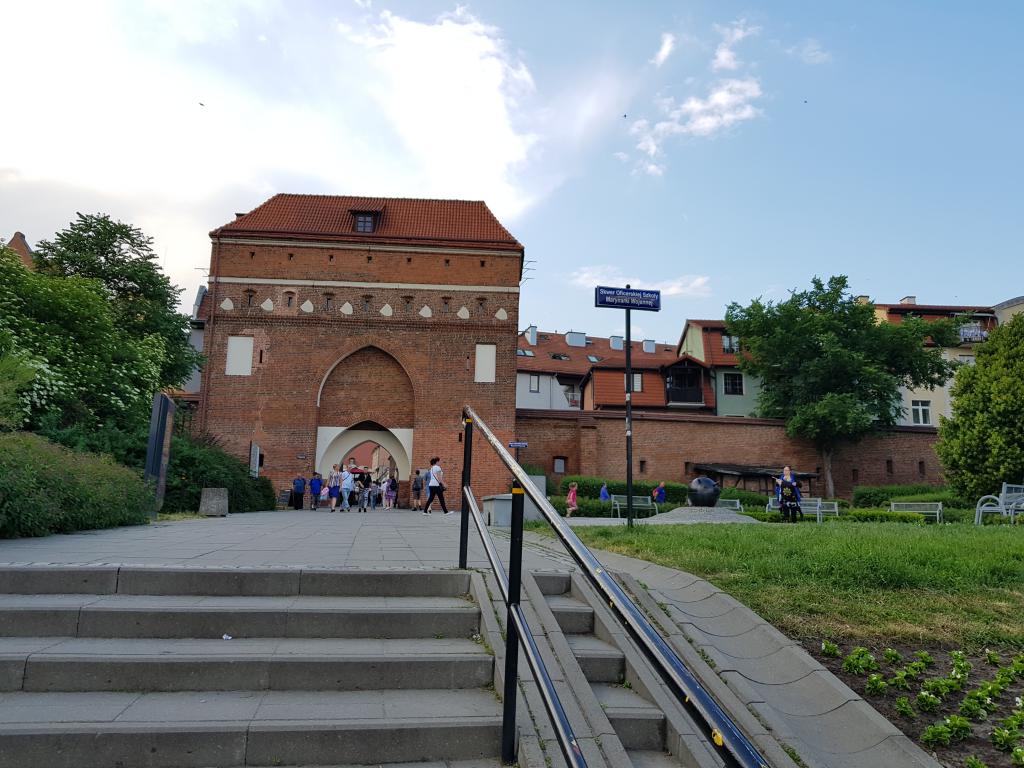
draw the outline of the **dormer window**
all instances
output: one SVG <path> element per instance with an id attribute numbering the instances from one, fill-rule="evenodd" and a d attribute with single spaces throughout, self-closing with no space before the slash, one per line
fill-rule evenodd
<path id="1" fill-rule="evenodd" d="M 569 355 L 562 353 L 551 353 L 550 355 L 551 359 L 556 360 L 566 361 L 570 360 Z"/>
<path id="2" fill-rule="evenodd" d="M 371 233 L 375 232 L 377 223 L 377 214 L 372 212 L 354 212 L 354 230 L 359 233 Z"/>

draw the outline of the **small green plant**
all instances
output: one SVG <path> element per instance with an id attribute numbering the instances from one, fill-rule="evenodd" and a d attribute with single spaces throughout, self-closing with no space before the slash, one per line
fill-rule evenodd
<path id="1" fill-rule="evenodd" d="M 851 674 L 865 674 L 871 672 L 877 671 L 879 667 L 875 658 L 865 647 L 856 647 L 851 652 L 844 660 L 842 666 L 843 670 Z"/>
<path id="2" fill-rule="evenodd" d="M 921 691 L 916 698 L 917 707 L 920 711 L 928 713 L 936 711 L 939 707 L 941 703 L 941 699 L 937 696 L 927 691 Z"/>
<path id="3" fill-rule="evenodd" d="M 952 736 L 948 727 L 940 722 L 926 728 L 923 732 L 920 739 L 922 743 L 930 747 L 949 746 L 952 740 Z"/>
<path id="4" fill-rule="evenodd" d="M 915 652 L 915 655 L 920 662 L 922 662 L 926 667 L 930 667 L 934 665 L 934 660 L 932 656 L 926 651 L 923 650 Z"/>
<path id="5" fill-rule="evenodd" d="M 1024 766 L 1024 747 L 1015 747 L 1011 754 L 1011 765 L 1018 767 Z"/>
<path id="6" fill-rule="evenodd" d="M 987 716 L 987 712 L 980 702 L 977 697 L 968 695 L 961 703 L 958 711 L 963 716 L 975 720 L 982 720 Z"/>
<path id="7" fill-rule="evenodd" d="M 970 721 L 964 717 L 959 715 L 949 715 L 944 722 L 949 731 L 953 742 L 960 742 L 965 740 L 971 736 L 973 730 Z"/>
<path id="8" fill-rule="evenodd" d="M 824 639 L 821 644 L 821 651 L 824 656 L 835 658 L 838 658 L 841 654 L 839 646 L 835 643 Z"/>
<path id="9" fill-rule="evenodd" d="M 991 742 L 996 749 L 1006 752 L 1011 752 L 1017 745 L 1021 737 L 1021 732 L 1017 729 L 998 727 L 992 730 L 991 738 Z"/>
<path id="10" fill-rule="evenodd" d="M 1001 663 L 1001 658 L 998 653 L 986 648 L 985 651 L 985 658 L 987 663 L 994 666 L 999 666 Z"/>
<path id="11" fill-rule="evenodd" d="M 910 690 L 910 683 L 908 679 L 906 670 L 901 670 L 894 673 L 892 677 L 889 681 L 889 685 L 896 689 L 903 690 Z"/>
<path id="12" fill-rule="evenodd" d="M 964 768 L 988 768 L 987 764 L 978 758 L 974 756 L 970 756 L 966 758 L 964 764 Z"/>
<path id="13" fill-rule="evenodd" d="M 865 686 L 865 691 L 868 695 L 875 696 L 879 696 L 884 695 L 889 686 L 882 675 L 877 672 L 868 676 Z"/>
<path id="14" fill-rule="evenodd" d="M 945 697 L 952 689 L 950 681 L 946 678 L 935 678 L 925 682 L 922 686 L 923 690 L 935 695 L 940 699 Z"/>
<path id="15" fill-rule="evenodd" d="M 914 719 L 916 714 L 907 696 L 900 696 L 895 701 L 895 709 L 898 714 L 909 719 Z"/>
<path id="16" fill-rule="evenodd" d="M 890 648 L 886 648 L 883 652 L 883 658 L 886 663 L 893 665 L 901 663 L 903 659 L 902 655 L 894 649 Z"/>
<path id="17" fill-rule="evenodd" d="M 907 665 L 906 670 L 908 678 L 915 679 L 926 670 L 927 666 L 923 661 L 918 660 Z"/>

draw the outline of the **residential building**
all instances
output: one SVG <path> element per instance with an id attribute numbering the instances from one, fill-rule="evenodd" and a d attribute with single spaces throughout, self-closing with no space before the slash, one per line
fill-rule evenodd
<path id="1" fill-rule="evenodd" d="M 1024 296 L 1019 296 L 999 303 L 993 306 L 993 310 L 996 315 L 998 324 L 1001 325 L 1007 322 L 1016 315 L 1024 311 Z"/>
<path id="2" fill-rule="evenodd" d="M 679 357 L 688 356 L 702 366 L 712 394 L 714 413 L 721 416 L 755 416 L 757 412 L 760 380 L 742 372 L 739 367 L 740 338 L 727 334 L 725 320 L 691 319 L 685 322 L 677 349 Z"/>
<path id="3" fill-rule="evenodd" d="M 958 345 L 942 348 L 942 354 L 945 359 L 962 364 L 973 364 L 975 347 L 986 340 L 989 332 L 999 324 L 994 307 L 958 305 L 932 305 L 918 304 L 915 296 L 905 296 L 896 304 L 875 304 L 875 313 L 879 321 L 899 323 L 910 315 L 928 321 L 951 319 L 961 321 Z M 953 382 L 951 378 L 945 385 L 933 389 L 921 388 L 904 390 L 902 394 L 903 402 L 903 416 L 898 423 L 902 425 L 932 427 L 938 426 L 940 415 L 951 416 L 951 401 L 950 392 Z"/>

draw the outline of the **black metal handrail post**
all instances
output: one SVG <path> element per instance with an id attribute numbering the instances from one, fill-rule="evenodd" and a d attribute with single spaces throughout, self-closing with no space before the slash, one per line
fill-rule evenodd
<path id="1" fill-rule="evenodd" d="M 473 428 L 473 418 L 466 416 L 464 420 L 464 453 L 462 471 L 462 487 L 459 551 L 459 567 L 463 569 L 467 568 L 468 550 L 469 516 L 466 491 L 471 485 L 472 446 Z"/>
<path id="2" fill-rule="evenodd" d="M 519 607 L 521 592 L 524 498 L 524 492 L 519 480 L 514 480 L 512 487 L 511 534 L 509 560 L 504 686 L 502 744 L 502 760 L 506 765 L 515 762 L 516 706 L 518 671 L 519 641 L 514 612 Z"/>

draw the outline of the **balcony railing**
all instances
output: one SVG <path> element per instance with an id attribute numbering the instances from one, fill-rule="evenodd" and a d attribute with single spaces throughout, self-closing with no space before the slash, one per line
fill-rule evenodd
<path id="1" fill-rule="evenodd" d="M 962 326 L 959 330 L 960 342 L 981 342 L 986 340 L 988 336 L 988 332 L 979 326 Z"/>
<path id="2" fill-rule="evenodd" d="M 703 390 L 699 387 L 670 387 L 667 387 L 667 402 L 670 404 L 676 403 L 689 404 L 703 404 Z"/>

